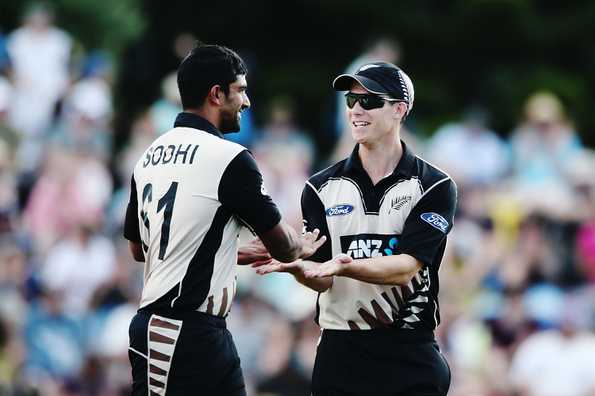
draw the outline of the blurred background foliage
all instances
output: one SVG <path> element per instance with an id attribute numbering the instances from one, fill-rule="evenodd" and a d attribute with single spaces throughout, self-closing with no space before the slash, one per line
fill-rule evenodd
<path id="1" fill-rule="evenodd" d="M 117 131 L 122 139 L 135 114 L 160 96 L 160 79 L 177 67 L 178 62 L 171 45 L 177 34 L 188 32 L 206 43 L 221 43 L 238 50 L 249 63 L 250 93 L 257 121 L 265 116 L 267 100 L 279 92 L 288 93 L 297 103 L 298 121 L 317 136 L 325 136 L 324 129 L 332 128 L 333 94 L 329 83 L 373 40 L 381 36 L 393 37 L 401 44 L 403 53 L 401 65 L 413 78 L 417 93 L 413 121 L 420 134 L 428 135 L 445 120 L 458 118 L 462 110 L 477 102 L 490 109 L 492 127 L 503 135 L 507 135 L 519 118 L 523 103 L 529 94 L 539 89 L 551 90 L 563 100 L 583 140 L 590 146 L 595 145 L 595 121 L 590 106 L 595 102 L 595 23 L 595 2 L 587 0 L 564 2 L 552 0 L 463 0 L 444 2 L 426 0 L 395 2 L 391 0 L 377 0 L 372 3 L 350 0 L 276 2 L 272 0 L 249 2 L 210 2 L 187 0 L 56 0 L 50 3 L 55 7 L 58 24 L 78 38 L 85 49 L 104 48 L 112 52 L 118 60 L 117 105 Z M 21 1 L 10 0 L 0 3 L 0 25 L 8 32 L 18 25 L 23 7 Z"/>

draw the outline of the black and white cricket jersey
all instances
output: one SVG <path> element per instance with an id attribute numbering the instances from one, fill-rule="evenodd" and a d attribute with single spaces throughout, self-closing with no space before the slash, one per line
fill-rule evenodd
<path id="1" fill-rule="evenodd" d="M 124 236 L 131 241 L 141 243 L 145 255 L 144 282 L 140 307 L 161 312 L 196 310 L 218 316 L 227 316 L 235 291 L 238 235 L 243 224 L 260 234 L 279 224 L 281 217 L 277 208 L 263 187 L 261 174 L 251 154 L 241 145 L 224 140 L 222 134 L 205 119 L 190 113 L 180 113 L 172 129 L 156 139 L 144 153 L 135 167 L 131 183 L 131 194 L 126 216 Z"/>
<path id="2" fill-rule="evenodd" d="M 439 324 L 438 288 L 438 272 L 446 244 L 446 236 L 452 227 L 457 198 L 456 185 L 448 175 L 415 155 L 403 144 L 403 155 L 394 171 L 375 185 L 361 165 L 357 144 L 350 157 L 312 176 L 307 182 L 302 195 L 302 209 L 305 227 L 308 231 L 318 227 L 329 240 L 310 258 L 314 261 L 323 262 L 342 252 L 356 259 L 399 254 L 412 255 L 423 263 L 423 267 L 406 286 L 375 285 L 345 277 L 335 277 L 332 287 L 319 295 L 317 306 L 317 321 L 323 329 L 353 330 L 377 328 L 421 329 L 432 330 Z"/>

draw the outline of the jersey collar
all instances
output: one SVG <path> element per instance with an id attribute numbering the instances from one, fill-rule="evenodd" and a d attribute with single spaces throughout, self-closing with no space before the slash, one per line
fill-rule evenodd
<path id="1" fill-rule="evenodd" d="M 204 131 L 219 137 L 223 139 L 223 134 L 212 124 L 204 118 L 198 115 L 192 113 L 186 112 L 182 112 L 177 115 L 174 125 L 174 129 L 176 127 L 183 127 L 192 128 Z"/>
<path id="2" fill-rule="evenodd" d="M 401 143 L 403 148 L 403 153 L 401 159 L 392 173 L 393 176 L 398 176 L 408 178 L 413 175 L 413 167 L 415 163 L 415 155 L 406 145 L 401 139 Z M 345 166 L 345 173 L 357 172 L 365 172 L 358 153 L 359 144 L 356 144 L 351 154 L 347 159 Z"/>

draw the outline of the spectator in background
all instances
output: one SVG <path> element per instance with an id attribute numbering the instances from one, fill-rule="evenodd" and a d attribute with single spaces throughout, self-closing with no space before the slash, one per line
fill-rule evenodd
<path id="1" fill-rule="evenodd" d="M 265 395 L 302 396 L 310 393 L 310 383 L 309 376 L 301 371 L 296 365 L 294 355 L 296 340 L 296 332 L 289 322 L 280 317 L 272 321 L 266 333 L 266 338 L 270 341 L 266 344 L 260 360 L 264 377 L 257 386 L 257 395 Z"/>
<path id="2" fill-rule="evenodd" d="M 154 131 L 154 135 L 157 136 L 164 133 L 168 130 L 178 114 L 181 112 L 182 108 L 180 95 L 177 86 L 177 77 L 175 72 L 174 72 L 167 75 L 161 82 L 161 89 L 162 95 L 157 101 L 153 103 L 149 109 L 149 115 Z"/>
<path id="3" fill-rule="evenodd" d="M 296 124 L 294 104 L 289 98 L 282 96 L 272 98 L 268 111 L 268 118 L 262 130 L 262 134 L 252 150 L 261 169 L 266 185 L 266 189 L 278 205 L 287 222 L 296 229 L 301 229 L 302 221 L 299 198 L 304 184 L 310 172 L 314 155 L 314 146 L 308 134 Z M 274 273 L 269 276 L 256 278 L 255 293 L 271 303 L 283 314 L 291 320 L 298 320 L 310 313 L 316 300 L 316 293 L 299 285 L 290 278 L 281 274 Z"/>
<path id="4" fill-rule="evenodd" d="M 41 154 L 43 135 L 51 124 L 56 104 L 65 92 L 69 83 L 69 67 L 71 47 L 71 40 L 69 35 L 53 25 L 53 13 L 50 7 L 45 3 L 35 3 L 25 14 L 23 26 L 11 33 L 8 38 L 7 47 L 11 62 L 14 87 L 14 95 L 9 115 L 11 125 L 22 133 L 24 138 L 19 155 L 20 165 L 27 170 L 31 170 L 36 166 Z"/>
<path id="5" fill-rule="evenodd" d="M 85 62 L 82 78 L 73 85 L 64 98 L 64 104 L 58 122 L 51 132 L 51 140 L 62 146 L 90 154 L 94 158 L 107 162 L 111 153 L 112 133 L 110 124 L 113 106 L 112 107 L 111 64 L 106 54 L 95 52 L 88 56 Z"/>
<path id="6" fill-rule="evenodd" d="M 467 186 L 492 184 L 503 177 L 509 166 L 509 155 L 505 143 L 487 126 L 488 116 L 487 112 L 481 108 L 476 106 L 470 108 L 464 113 L 461 121 L 444 125 L 439 128 L 428 142 L 427 149 L 428 159 L 449 172 L 459 185 Z"/>
<path id="7" fill-rule="evenodd" d="M 59 295 L 49 290 L 44 289 L 39 299 L 34 302 L 28 311 L 27 320 L 23 329 L 27 353 L 25 364 L 25 372 L 29 380 L 44 387 L 44 383 L 55 383 L 77 375 L 82 366 L 84 358 L 84 334 L 80 319 L 73 316 L 63 310 Z"/>
<path id="8" fill-rule="evenodd" d="M 250 290 L 245 292 L 240 292 L 238 296 L 238 303 L 230 314 L 228 322 L 228 327 L 234 335 L 234 340 L 238 349 L 238 353 L 242 363 L 242 368 L 244 373 L 248 394 L 253 394 L 255 386 L 258 381 L 262 377 L 260 361 L 264 350 L 268 341 L 266 337 L 267 330 L 274 319 L 279 318 L 275 314 L 272 308 L 264 299 L 260 299 L 253 291 Z M 241 280 L 242 275 L 238 276 Z M 252 290 L 256 290 L 253 286 Z"/>
<path id="9" fill-rule="evenodd" d="M 556 314 L 557 319 L 554 327 L 549 330 L 533 333 L 521 342 L 513 355 L 510 373 L 511 384 L 514 391 L 521 395 L 558 396 L 577 396 L 592 395 L 595 391 L 595 366 L 592 361 L 595 354 L 595 335 L 591 332 L 585 331 L 593 326 L 592 306 L 577 304 L 581 298 L 569 293 L 568 297 L 560 296 L 559 304 L 555 304 Z"/>
<path id="10" fill-rule="evenodd" d="M 41 270 L 41 281 L 48 290 L 60 297 L 64 312 L 81 315 L 89 309 L 89 304 L 95 291 L 110 280 L 116 270 L 116 259 L 113 241 L 96 233 L 95 229 L 98 225 L 90 223 L 77 222 L 65 238 L 57 243 L 48 251 L 47 258 Z"/>
<path id="11" fill-rule="evenodd" d="M 71 232 L 74 227 L 81 222 L 98 222 L 103 216 L 103 212 L 110 199 L 112 191 L 112 181 L 105 164 L 86 153 L 56 147 L 52 147 L 48 152 L 47 158 L 39 178 L 34 185 L 25 209 L 24 216 L 26 227 L 39 251 L 43 253 L 57 240 Z"/>
<path id="12" fill-rule="evenodd" d="M 157 137 L 169 130 L 176 117 L 182 110 L 182 105 L 180 95 L 178 91 L 176 71 L 174 70 L 166 75 L 161 82 L 161 97 L 152 104 L 148 110 L 148 116 L 153 128 L 153 137 Z M 179 64 L 187 54 L 191 51 L 196 41 L 196 37 L 190 33 L 184 32 L 176 36 L 172 44 L 172 51 Z"/>
<path id="13" fill-rule="evenodd" d="M 12 153 L 18 146 L 19 139 L 18 132 L 9 125 L 8 115 L 9 117 L 9 109 L 14 96 L 13 95 L 14 91 L 12 86 L 8 80 L 0 75 L 0 140 L 2 141 L 10 147 L 10 153 L 8 157 L 14 160 L 14 156 Z"/>
<path id="14" fill-rule="evenodd" d="M 6 37 L 0 30 L 0 75 L 4 74 L 6 72 L 10 65 L 10 60 L 6 46 L 7 45 L 6 41 Z"/>
<path id="15" fill-rule="evenodd" d="M 18 215 L 18 204 L 17 183 L 15 159 L 15 152 L 18 146 L 19 141 L 19 137 L 17 132 L 7 124 L 8 107 L 11 100 L 12 88 L 9 82 L 0 75 L 0 234 L 12 230 L 13 225 Z"/>
<path id="16" fill-rule="evenodd" d="M 269 116 L 263 128 L 260 138 L 254 147 L 253 151 L 258 162 L 261 167 L 264 178 L 267 182 L 266 186 L 271 196 L 276 202 L 290 225 L 297 229 L 301 228 L 301 213 L 299 209 L 299 197 L 304 183 L 307 178 L 311 168 L 314 154 L 314 147 L 309 135 L 296 124 L 294 106 L 292 101 L 286 97 L 277 97 L 272 99 L 269 108 Z"/>
<path id="17" fill-rule="evenodd" d="M 560 213 L 560 216 L 573 211 L 573 195 L 569 183 L 570 166 L 574 157 L 580 154 L 583 148 L 579 138 L 570 121 L 566 115 L 561 101 L 555 96 L 548 92 L 537 92 L 527 99 L 524 109 L 524 118 L 520 125 L 513 131 L 511 138 L 512 156 L 515 181 L 515 187 L 520 199 L 531 206 L 528 210 L 540 210 Z"/>
<path id="18" fill-rule="evenodd" d="M 579 271 L 584 275 L 585 279 L 593 285 L 595 282 L 595 151 L 585 151 L 584 155 L 579 159 L 574 168 L 575 174 L 574 178 L 576 195 L 577 195 L 580 203 L 577 207 L 577 213 L 581 217 L 577 219 L 579 223 L 574 247 Z"/>
<path id="19" fill-rule="evenodd" d="M 30 269 L 28 265 L 26 253 L 22 247 L 15 238 L 6 234 L 0 237 L 0 317 L 4 318 L 7 325 L 16 329 L 23 324 L 27 308 L 27 302 L 25 299 L 25 285 Z"/>

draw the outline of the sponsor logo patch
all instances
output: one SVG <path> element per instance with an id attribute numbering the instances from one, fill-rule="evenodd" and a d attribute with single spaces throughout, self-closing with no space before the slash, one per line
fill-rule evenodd
<path id="1" fill-rule="evenodd" d="M 326 211 L 326 215 L 330 217 L 331 216 L 347 215 L 348 214 L 352 212 L 354 208 L 354 206 L 349 204 L 340 204 L 329 208 Z"/>
<path id="2" fill-rule="evenodd" d="M 398 235 L 374 234 L 360 234 L 358 235 L 348 235 L 340 237 L 341 245 L 341 251 L 355 259 L 360 259 L 381 256 L 388 256 L 394 254 L 399 242 Z"/>
<path id="3" fill-rule="evenodd" d="M 432 212 L 422 213 L 420 218 L 435 228 L 446 234 L 449 224 L 447 220 L 439 214 Z"/>

